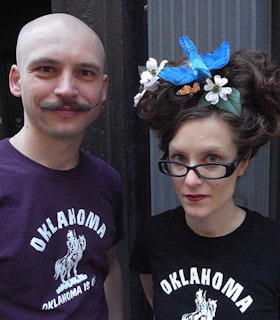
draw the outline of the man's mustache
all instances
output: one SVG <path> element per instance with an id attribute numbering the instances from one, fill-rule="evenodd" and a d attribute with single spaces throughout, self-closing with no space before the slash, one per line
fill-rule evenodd
<path id="1" fill-rule="evenodd" d="M 100 106 L 100 102 L 99 101 L 96 105 L 92 105 L 80 103 L 72 101 L 64 100 L 58 100 L 60 101 L 50 102 L 43 102 L 39 103 L 39 107 L 44 110 L 49 110 L 53 111 L 60 110 L 68 110 L 64 108 L 66 106 L 72 108 L 69 110 L 78 111 L 88 111 Z"/>

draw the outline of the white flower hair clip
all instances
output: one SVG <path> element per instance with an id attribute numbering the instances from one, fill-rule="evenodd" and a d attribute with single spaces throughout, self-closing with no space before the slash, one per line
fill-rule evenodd
<path id="1" fill-rule="evenodd" d="M 140 75 L 140 86 L 139 93 L 135 95 L 134 100 L 134 107 L 136 107 L 144 95 L 146 91 L 151 91 L 151 92 L 155 91 L 158 87 L 159 82 L 158 81 L 159 79 L 158 74 L 163 68 L 168 61 L 164 60 L 160 63 L 159 67 L 157 61 L 157 60 L 153 58 L 149 58 L 146 63 L 146 68 L 141 66 L 137 67 Z"/>
<path id="2" fill-rule="evenodd" d="M 234 88 L 228 87 L 223 86 L 228 83 L 228 79 L 224 77 L 223 79 L 220 75 L 214 75 L 214 83 L 210 78 L 206 79 L 206 83 L 203 88 L 206 91 L 199 100 L 198 107 L 205 107 L 210 105 L 214 105 L 220 109 L 224 111 L 230 112 L 240 117 L 241 111 L 240 94 L 238 90 Z"/>
<path id="3" fill-rule="evenodd" d="M 220 75 L 215 75 L 214 78 L 214 84 L 211 79 L 207 79 L 203 89 L 206 91 L 210 91 L 205 95 L 205 99 L 210 102 L 212 103 L 210 104 L 216 105 L 219 101 L 219 97 L 224 100 L 228 100 L 227 94 L 228 95 L 232 93 L 232 88 L 228 87 L 224 87 L 224 85 L 228 83 L 228 79 L 227 78 L 223 78 L 222 79 Z"/>

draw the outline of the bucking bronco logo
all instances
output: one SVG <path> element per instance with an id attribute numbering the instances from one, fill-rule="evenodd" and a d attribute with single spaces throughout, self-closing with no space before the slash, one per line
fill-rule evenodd
<path id="1" fill-rule="evenodd" d="M 203 289 L 199 289 L 196 293 L 195 302 L 196 306 L 196 310 L 195 311 L 191 313 L 187 313 L 182 316 L 181 320 L 211 320 L 215 318 L 216 311 L 217 307 L 217 300 L 208 299 L 208 302 L 206 299 L 206 293 L 208 292 L 201 290 Z"/>
<path id="2" fill-rule="evenodd" d="M 68 249 L 66 255 L 56 261 L 55 266 L 55 273 L 54 277 L 56 280 L 60 278 L 62 284 L 67 286 L 67 282 L 71 282 L 71 279 L 76 278 L 76 282 L 79 277 L 77 270 L 77 266 L 83 255 L 83 253 L 86 248 L 86 241 L 85 237 L 80 235 L 77 237 L 75 230 L 69 230 L 67 234 L 67 240 L 66 244 Z M 72 272 L 72 278 L 70 277 Z"/>

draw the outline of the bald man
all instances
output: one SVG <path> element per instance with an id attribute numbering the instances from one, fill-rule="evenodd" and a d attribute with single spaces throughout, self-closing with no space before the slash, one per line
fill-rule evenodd
<path id="1" fill-rule="evenodd" d="M 0 142 L 0 293 L 0 319 L 68 319 L 123 320 L 122 303 L 121 273 L 116 251 L 116 245 L 123 236 L 122 221 L 122 203 L 120 177 L 110 166 L 103 161 L 81 150 L 80 146 L 84 137 L 86 128 L 98 118 L 102 104 L 106 98 L 108 78 L 104 71 L 105 54 L 103 46 L 98 36 L 85 24 L 73 16 L 59 13 L 40 17 L 25 25 L 19 33 L 16 51 L 17 64 L 11 67 L 9 79 L 10 90 L 13 95 L 21 98 L 24 111 L 24 126 L 15 136 Z"/>

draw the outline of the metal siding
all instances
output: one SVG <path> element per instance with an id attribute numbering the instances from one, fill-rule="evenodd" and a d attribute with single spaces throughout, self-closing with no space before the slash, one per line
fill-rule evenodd
<path id="1" fill-rule="evenodd" d="M 227 40 L 231 42 L 231 52 L 244 48 L 249 48 L 263 51 L 270 55 L 271 51 L 271 0 L 170 0 L 148 0 L 148 48 L 149 56 L 159 60 L 166 59 L 179 59 L 183 54 L 182 50 L 178 43 L 178 37 L 186 34 L 192 39 L 201 53 L 213 51 L 222 41 Z M 269 176 L 270 146 L 268 145 L 260 150 L 256 158 L 252 160 L 246 174 L 238 183 L 235 199 L 240 204 L 256 210 L 267 216 L 269 208 Z M 151 132 L 151 181 L 152 213 L 156 214 L 170 208 L 177 206 L 178 202 L 170 178 L 161 175 L 157 167 L 157 161 L 161 154 L 157 146 L 158 142 Z"/>

